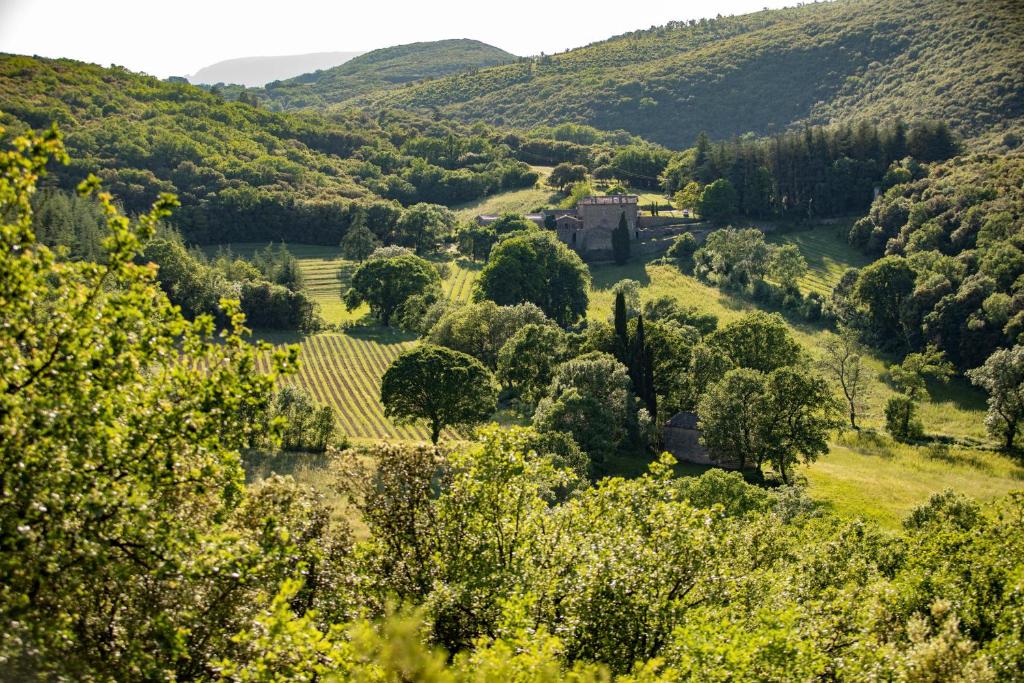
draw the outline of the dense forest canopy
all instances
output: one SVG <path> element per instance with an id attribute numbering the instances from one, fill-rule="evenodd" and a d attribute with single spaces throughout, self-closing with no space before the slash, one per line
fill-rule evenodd
<path id="1" fill-rule="evenodd" d="M 899 350 L 918 350 L 930 343 L 943 350 L 958 367 L 965 369 L 980 366 L 997 347 L 1013 344 L 1024 330 L 1024 155 L 1015 152 L 1004 155 L 988 154 L 965 155 L 925 169 L 902 169 L 901 179 L 874 202 L 867 216 L 857 221 L 850 231 L 850 242 L 874 256 L 886 256 L 863 270 L 861 275 L 887 272 L 880 281 L 886 288 L 884 295 L 877 287 L 855 284 L 853 277 L 844 279 L 835 296 L 841 302 L 852 296 L 867 304 L 866 316 L 851 311 L 841 317 L 866 329 L 880 345 Z"/>
<path id="2" fill-rule="evenodd" d="M 828 123 L 863 119 L 940 119 L 954 122 L 957 132 L 968 137 L 1019 125 L 1024 114 L 1024 14 L 1015 0 L 973 2 L 938 0 L 841 0 L 738 16 L 677 23 L 630 33 L 567 52 L 430 81 L 399 90 L 367 95 L 362 101 L 391 107 L 430 108 L 460 118 L 522 127 L 570 121 L 586 123 L 605 129 L 622 129 L 674 148 L 689 145 L 702 130 L 717 140 L 752 131 L 761 135 L 779 132 L 796 123 Z"/>
<path id="3" fill-rule="evenodd" d="M 176 192 L 183 206 L 173 220 L 188 240 L 202 242 L 297 239 L 313 243 L 337 244 L 358 210 L 394 215 L 371 226 L 383 232 L 392 228 L 402 204 L 425 202 L 450 204 L 476 199 L 498 191 L 533 185 L 538 176 L 516 159 L 497 133 L 400 114 L 374 116 L 352 113 L 327 118 L 316 114 L 278 114 L 239 102 L 226 102 L 219 96 L 184 83 L 166 82 L 118 68 L 104 68 L 72 61 L 5 56 L 0 59 L 0 119 L 15 132 L 56 122 L 67 131 L 67 143 L 76 160 L 67 169 L 55 168 L 53 182 L 68 189 L 86 172 L 97 172 L 129 213 L 141 211 L 157 192 Z"/>

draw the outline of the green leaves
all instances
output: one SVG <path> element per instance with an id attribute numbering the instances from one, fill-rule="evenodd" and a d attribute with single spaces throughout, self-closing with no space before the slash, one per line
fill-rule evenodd
<path id="1" fill-rule="evenodd" d="M 221 301 L 229 326 L 215 339 L 210 318 L 185 321 L 155 285 L 152 269 L 134 263 L 139 247 L 176 202 L 165 196 L 134 223 L 119 215 L 107 193 L 97 193 L 108 227 L 103 264 L 63 261 L 33 239 L 28 197 L 50 154 L 63 159 L 59 136 L 52 132 L 15 141 L 21 151 L 0 154 L 0 213 L 7 221 L 0 230 L 0 298 L 5 309 L 0 333 L 0 472 L 0 568 L 6 587 L 0 594 L 0 655 L 30 658 L 22 662 L 36 671 L 111 678 L 160 677 L 202 661 L 225 617 L 251 608 L 243 598 L 250 581 L 267 580 L 278 561 L 226 532 L 225 525 L 242 499 L 242 478 L 237 449 L 247 444 L 277 375 L 295 368 L 295 349 L 273 354 L 267 375 L 256 371 L 260 349 L 243 341 L 244 323 L 236 302 Z M 82 193 L 95 193 L 99 183 L 93 177 L 82 183 Z"/>
<path id="2" fill-rule="evenodd" d="M 381 384 L 381 399 L 387 416 L 407 420 L 424 419 L 430 425 L 432 442 L 436 444 L 443 428 L 475 425 L 487 419 L 496 408 L 498 387 L 491 372 L 472 356 L 445 347 L 423 344 L 398 356 L 384 374 Z"/>

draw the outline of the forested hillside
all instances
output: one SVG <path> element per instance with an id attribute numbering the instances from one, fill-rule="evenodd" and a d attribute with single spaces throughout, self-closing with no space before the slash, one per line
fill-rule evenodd
<path id="1" fill-rule="evenodd" d="M 265 95 L 273 107 L 287 108 L 316 107 L 347 101 L 372 90 L 386 90 L 410 82 L 444 76 L 512 62 L 518 57 L 500 49 L 475 40 L 463 39 L 452 39 L 395 46 L 371 51 L 336 67 L 303 75 L 286 80 L 268 83 L 264 91 L 257 91 L 259 96 Z"/>
<path id="2" fill-rule="evenodd" d="M 502 190 L 533 186 L 538 176 L 515 158 L 497 133 L 475 134 L 455 124 L 431 121 L 404 114 L 368 116 L 355 112 L 330 116 L 273 113 L 247 103 L 224 101 L 221 96 L 184 83 L 166 82 L 119 68 L 105 68 L 68 60 L 52 60 L 8 55 L 0 57 L 0 123 L 16 134 L 30 127 L 44 128 L 55 122 L 61 126 L 74 161 L 68 167 L 55 167 L 52 182 L 69 189 L 89 172 L 96 173 L 129 213 L 142 211 L 159 192 L 175 192 L 183 205 L 173 220 L 190 241 L 209 242 L 296 239 L 311 243 L 337 244 L 355 213 L 373 213 L 372 226 L 383 233 L 393 230 L 404 206 L 422 202 L 449 204 L 468 201 Z"/>
<path id="3" fill-rule="evenodd" d="M 966 137 L 1020 125 L 1024 112 L 1024 16 L 1016 0 L 973 2 L 938 0 L 841 0 L 698 22 L 680 22 L 627 34 L 564 53 L 449 77 L 364 98 L 379 105 L 437 109 L 460 118 L 518 126 L 570 121 L 584 122 L 607 130 L 622 129 L 672 147 L 690 145 L 701 130 L 718 139 L 746 133 L 771 134 L 800 122 L 822 123 L 870 118 L 935 119 L 953 121 L 956 131 Z"/>
<path id="4" fill-rule="evenodd" d="M 1024 329 L 1024 167 L 1024 155 L 1016 152 L 1005 155 L 987 154 L 964 155 L 924 170 L 913 165 L 896 171 L 903 177 L 874 202 L 868 215 L 851 228 L 850 242 L 872 256 L 885 256 L 865 270 L 855 288 L 851 279 L 837 291 L 838 298 L 855 294 L 867 303 L 867 313 L 847 321 L 866 329 L 881 345 L 900 350 L 920 349 L 929 343 L 944 351 L 957 366 L 964 369 L 980 366 L 995 349 L 1015 343 Z"/>

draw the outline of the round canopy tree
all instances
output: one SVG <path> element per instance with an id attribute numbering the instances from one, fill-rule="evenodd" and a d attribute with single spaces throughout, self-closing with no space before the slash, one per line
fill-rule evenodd
<path id="1" fill-rule="evenodd" d="M 381 398 L 387 417 L 410 422 L 420 419 L 427 421 L 431 432 L 431 441 L 436 444 L 442 430 L 446 427 L 475 425 L 484 421 L 494 412 L 497 402 L 498 386 L 491 372 L 472 356 L 443 347 L 425 344 L 398 356 L 382 377 Z"/>
<path id="2" fill-rule="evenodd" d="M 369 304 L 371 311 L 384 325 L 388 325 L 395 310 L 411 296 L 423 293 L 432 288 L 440 286 L 440 278 L 435 268 L 428 261 L 411 254 L 401 254 L 388 258 L 372 257 L 357 268 L 353 276 L 351 286 L 345 296 L 346 307 L 351 310 L 365 302 Z"/>
<path id="3" fill-rule="evenodd" d="M 801 351 L 799 344 L 793 339 L 783 318 L 778 314 L 758 311 L 741 318 L 708 335 L 707 344 L 723 353 L 731 362 L 733 366 L 748 368 L 767 373 L 781 367 L 794 365 L 799 361 Z"/>
<path id="4" fill-rule="evenodd" d="M 525 302 L 535 303 L 549 317 L 564 327 L 575 322 L 585 314 L 588 302 L 589 273 L 579 256 L 546 231 L 523 234 L 518 234 L 500 241 L 492 250 L 487 264 L 481 272 L 475 293 L 477 299 L 489 299 L 500 305 L 513 305 Z"/>

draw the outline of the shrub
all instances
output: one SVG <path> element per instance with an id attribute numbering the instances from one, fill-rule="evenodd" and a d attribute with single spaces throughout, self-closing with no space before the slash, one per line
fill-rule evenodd
<path id="1" fill-rule="evenodd" d="M 887 401 L 885 409 L 886 429 L 897 441 L 908 442 L 920 439 L 923 435 L 923 427 L 916 415 L 917 411 L 917 403 L 907 396 L 901 394 L 892 397 Z"/>

